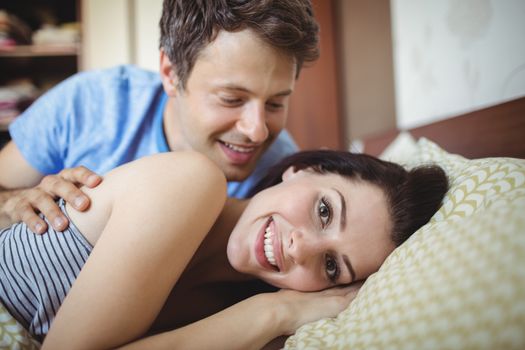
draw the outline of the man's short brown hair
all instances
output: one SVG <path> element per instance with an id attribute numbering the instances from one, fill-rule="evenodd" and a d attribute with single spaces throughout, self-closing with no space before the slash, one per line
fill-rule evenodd
<path id="1" fill-rule="evenodd" d="M 296 63 L 296 78 L 304 62 L 315 61 L 319 57 L 318 38 L 319 27 L 314 17 L 310 0 L 164 0 L 160 25 L 161 32 L 160 46 L 175 67 L 175 71 L 178 77 L 180 87 L 184 88 L 198 55 L 203 48 L 214 40 L 217 34 L 222 30 L 232 32 L 249 28 L 265 42 L 280 51 L 294 58 Z"/>

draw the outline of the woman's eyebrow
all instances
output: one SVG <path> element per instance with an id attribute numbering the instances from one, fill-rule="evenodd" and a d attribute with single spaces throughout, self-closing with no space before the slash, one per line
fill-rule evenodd
<path id="1" fill-rule="evenodd" d="M 356 279 L 356 277 L 355 272 L 348 256 L 344 254 L 343 255 L 343 260 L 345 264 L 346 265 L 350 275 L 351 275 L 351 281 L 350 283 L 354 282 Z"/>
<path id="2" fill-rule="evenodd" d="M 340 191 L 335 188 L 333 188 L 338 194 L 340 198 L 341 203 L 340 224 L 340 228 L 341 232 L 345 230 L 346 228 L 346 201 L 344 197 Z M 344 263 L 347 267 L 348 271 L 351 276 L 351 282 L 355 281 L 356 277 L 354 269 L 348 256 L 344 254 L 342 255 Z"/>
<path id="3" fill-rule="evenodd" d="M 334 188 L 334 189 L 338 194 L 340 198 L 341 204 L 340 223 L 340 230 L 343 231 L 346 229 L 346 202 L 344 197 L 340 191 Z"/>

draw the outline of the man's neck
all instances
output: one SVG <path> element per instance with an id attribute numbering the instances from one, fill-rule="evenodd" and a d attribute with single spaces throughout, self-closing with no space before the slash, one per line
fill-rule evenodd
<path id="1" fill-rule="evenodd" d="M 180 135 L 180 127 L 177 122 L 177 118 L 175 118 L 176 111 L 175 110 L 175 101 L 169 96 L 166 102 L 163 113 L 163 132 L 166 139 L 167 144 L 170 151 L 184 150 L 187 149 L 184 144 L 181 143 L 183 139 Z"/>
<path id="2" fill-rule="evenodd" d="M 239 218 L 250 200 L 241 200 L 233 198 L 228 198 L 222 212 L 212 228 L 198 249 L 186 270 L 194 276 L 198 276 L 203 279 L 198 283 L 231 282 L 252 280 L 255 279 L 251 276 L 237 272 L 230 264 L 227 257 L 227 246 L 229 237 Z"/>

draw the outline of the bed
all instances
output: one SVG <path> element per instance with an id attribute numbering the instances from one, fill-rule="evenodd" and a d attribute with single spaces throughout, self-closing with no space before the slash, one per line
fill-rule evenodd
<path id="1" fill-rule="evenodd" d="M 363 140 L 365 152 L 412 167 L 422 163 L 437 163 L 444 167 L 450 180 L 451 186 L 441 208 L 431 220 L 389 256 L 378 272 L 368 279 L 351 305 L 336 318 L 323 320 L 305 325 L 286 341 L 286 349 L 525 349 L 525 158 L 525 97 L 495 106 L 403 132 L 395 130 Z"/>
<path id="2" fill-rule="evenodd" d="M 432 220 L 389 256 L 379 271 L 368 279 L 351 305 L 336 318 L 325 319 L 305 325 L 286 341 L 285 349 L 515 349 L 525 349 L 525 241 L 525 121 L 525 97 L 488 108 L 404 132 L 395 130 L 364 140 L 364 151 L 411 167 L 423 163 L 435 162 L 444 167 L 450 179 L 451 187 L 441 208 Z M 0 348 L 38 349 L 38 345 L 0 304 Z"/>

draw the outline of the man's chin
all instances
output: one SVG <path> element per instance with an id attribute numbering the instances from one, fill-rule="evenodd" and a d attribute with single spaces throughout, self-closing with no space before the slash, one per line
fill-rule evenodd
<path id="1" fill-rule="evenodd" d="M 239 167 L 234 167 L 230 166 L 226 168 L 227 169 L 222 168 L 227 180 L 230 181 L 240 182 L 246 180 L 252 173 L 255 167 L 253 166 L 248 167 L 250 168 L 245 168 L 239 169 Z"/>

